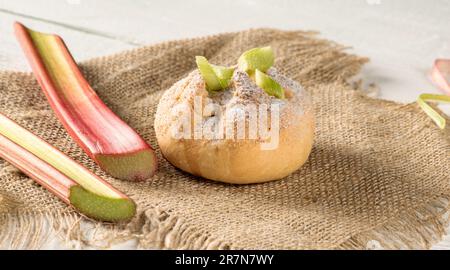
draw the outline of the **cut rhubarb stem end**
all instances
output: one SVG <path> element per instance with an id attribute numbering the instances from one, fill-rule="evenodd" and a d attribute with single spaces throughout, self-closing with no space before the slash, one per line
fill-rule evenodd
<path id="1" fill-rule="evenodd" d="M 125 155 L 96 155 L 94 158 L 99 166 L 105 171 L 119 179 L 124 179 L 140 181 L 146 180 L 155 174 L 155 169 L 157 166 L 157 162 L 156 157 L 153 151 L 148 149 Z"/>
<path id="2" fill-rule="evenodd" d="M 152 176 L 155 172 L 157 165 L 156 157 L 151 147 L 130 127 L 110 110 L 101 100 L 85 79 L 62 39 L 57 35 L 40 33 L 29 29 L 19 23 L 15 23 L 15 29 L 16 35 L 29 61 L 35 76 L 47 98 L 51 107 L 69 134 L 88 155 L 99 164 L 101 168 L 114 177 L 130 181 L 144 180 Z"/>
<path id="3" fill-rule="evenodd" d="M 136 205 L 132 200 L 125 198 L 111 198 L 100 196 L 89 191 L 78 185 L 70 187 L 70 192 L 69 199 L 71 204 L 82 213 L 88 217 L 103 221 L 114 222 L 118 222 L 130 220 L 136 214 Z"/>
<path id="4" fill-rule="evenodd" d="M 88 217 L 103 221 L 112 222 L 125 221 L 133 217 L 136 211 L 135 203 L 125 195 L 97 176 L 43 140 L 0 113 L 0 157 L 9 162 L 45 188 L 54 194 L 66 203 L 72 205 L 80 212 Z"/>

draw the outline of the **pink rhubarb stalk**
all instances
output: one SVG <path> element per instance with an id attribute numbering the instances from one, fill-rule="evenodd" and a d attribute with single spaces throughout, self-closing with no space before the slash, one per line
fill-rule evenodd
<path id="1" fill-rule="evenodd" d="M 438 87 L 448 95 L 450 95 L 450 59 L 436 59 L 431 72 L 431 79 L 436 85 Z"/>
<path id="2" fill-rule="evenodd" d="M 27 28 L 19 23 L 15 23 L 15 29 L 16 35 L 28 59 L 33 71 L 53 110 L 71 136 L 100 167 L 114 177 L 127 180 L 143 180 L 153 176 L 157 166 L 157 161 L 153 150 L 136 132 L 117 116 L 104 104 L 86 80 L 81 72 L 62 39 L 56 35 L 40 33 Z"/>
<path id="3" fill-rule="evenodd" d="M 0 114 L 0 157 L 9 162 L 65 202 L 73 206 L 81 213 L 89 217 L 102 221 L 115 222 L 129 220 L 135 215 L 136 209 L 135 203 L 125 195 L 97 176 L 55 148 L 2 114 Z"/>

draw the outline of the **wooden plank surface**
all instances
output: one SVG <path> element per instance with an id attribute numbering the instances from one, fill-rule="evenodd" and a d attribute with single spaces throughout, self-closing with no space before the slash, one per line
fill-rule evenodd
<path id="1" fill-rule="evenodd" d="M 321 32 L 324 37 L 352 47 L 354 52 L 371 58 L 371 62 L 364 69 L 361 75 L 367 83 L 376 83 L 380 89 L 380 98 L 404 102 L 412 102 L 422 92 L 440 93 L 428 80 L 426 75 L 434 59 L 440 57 L 450 58 L 450 31 L 448 30 L 450 14 L 450 0 L 425 1 L 421 0 L 343 0 L 339 1 L 327 0 L 316 1 L 280 0 L 267 0 L 263 1 L 249 0 L 212 1 L 202 0 L 181 1 L 153 0 L 65 0 L 0 0 L 0 69 L 17 70 L 30 70 L 13 35 L 12 24 L 16 19 L 38 30 L 57 33 L 63 36 L 77 60 L 106 55 L 139 46 L 167 40 L 193 37 L 227 31 L 235 31 L 255 27 L 268 27 L 286 29 L 317 30 Z M 450 236 L 434 248 L 450 248 Z M 450 112 L 450 106 L 442 107 L 446 112 Z M 50 247 L 59 247 L 57 242 Z"/>

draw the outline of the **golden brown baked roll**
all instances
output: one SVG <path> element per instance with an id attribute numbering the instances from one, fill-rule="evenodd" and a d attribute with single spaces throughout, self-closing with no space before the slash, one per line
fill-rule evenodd
<path id="1" fill-rule="evenodd" d="M 159 102 L 154 125 L 159 146 L 166 159 L 181 170 L 209 179 L 228 183 L 239 184 L 259 183 L 283 178 L 300 168 L 307 160 L 312 148 L 314 133 L 314 119 L 310 99 L 300 84 L 282 75 L 276 69 L 272 68 L 267 71 L 267 75 L 280 84 L 285 89 L 285 99 L 280 99 L 269 95 L 256 85 L 255 81 L 246 73 L 237 69 L 235 70 L 229 87 L 223 91 L 213 92 L 207 90 L 204 79 L 197 69 L 167 90 Z"/>

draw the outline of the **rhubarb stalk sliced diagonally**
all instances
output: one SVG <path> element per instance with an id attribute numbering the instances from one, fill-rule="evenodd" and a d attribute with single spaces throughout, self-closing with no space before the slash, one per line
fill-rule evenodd
<path id="1" fill-rule="evenodd" d="M 127 180 L 145 180 L 154 174 L 157 164 L 156 158 L 152 149 L 136 132 L 117 116 L 105 105 L 86 81 L 62 39 L 58 35 L 40 33 L 27 28 L 19 23 L 15 23 L 15 29 L 16 35 L 27 57 L 35 75 L 52 108 L 68 132 L 91 158 L 104 170 L 114 177 Z"/>
<path id="2" fill-rule="evenodd" d="M 445 95 L 429 94 L 422 94 L 418 97 L 417 101 L 419 105 L 426 114 L 437 124 L 440 129 L 444 129 L 446 125 L 446 121 L 444 117 L 439 114 L 433 107 L 426 103 L 430 101 L 432 102 L 445 103 L 450 103 L 450 96 Z"/>
<path id="3" fill-rule="evenodd" d="M 129 220 L 135 215 L 136 209 L 135 203 L 125 195 L 91 172 L 49 144 L 5 116 L 0 113 L 0 156 L 15 166 L 44 187 L 53 193 L 65 202 L 72 205 L 83 214 L 94 219 L 111 222 L 115 222 Z"/>

